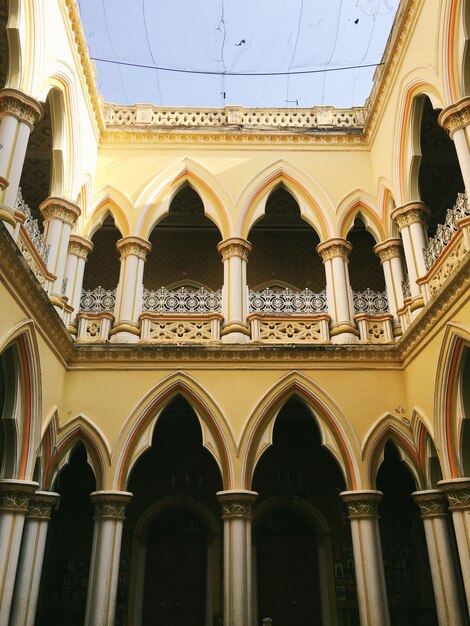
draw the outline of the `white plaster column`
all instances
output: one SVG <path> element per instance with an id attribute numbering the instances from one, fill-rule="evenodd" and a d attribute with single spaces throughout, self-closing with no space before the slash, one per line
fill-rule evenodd
<path id="1" fill-rule="evenodd" d="M 343 492 L 340 494 L 348 509 L 351 526 L 360 621 L 361 626 L 389 626 L 390 622 L 378 520 L 378 506 L 383 494 L 379 491 L 371 490 Z"/>
<path id="2" fill-rule="evenodd" d="M 35 482 L 10 479 L 0 480 L 0 626 L 8 626 L 20 550 L 25 517 L 27 512 L 30 498 L 39 485 Z"/>
<path id="3" fill-rule="evenodd" d="M 50 246 L 47 264 L 47 268 L 56 278 L 52 287 L 50 299 L 60 314 L 64 307 L 63 292 L 62 294 L 69 241 L 73 224 L 75 223 L 81 212 L 78 206 L 64 199 L 55 197 L 49 197 L 39 206 L 44 222 L 44 233 L 47 245 Z"/>
<path id="4" fill-rule="evenodd" d="M 470 191 L 470 96 L 466 96 L 454 104 L 451 105 L 442 110 L 438 119 L 439 123 L 449 134 L 454 143 L 462 175 L 466 190 Z"/>
<path id="5" fill-rule="evenodd" d="M 415 492 L 411 494 L 419 507 L 424 527 L 433 585 L 435 603 L 439 626 L 464 626 L 467 622 L 460 592 L 455 561 L 449 533 L 447 509 L 447 499 L 445 493 L 439 489 Z"/>
<path id="6" fill-rule="evenodd" d="M 50 521 L 52 508 L 58 501 L 60 497 L 59 493 L 40 491 L 30 497 L 28 511 L 26 515 L 22 540 L 9 626 L 34 626 L 41 577 L 48 526 Z"/>
<path id="7" fill-rule="evenodd" d="M 248 343 L 250 336 L 250 329 L 247 321 L 248 307 L 247 266 L 248 257 L 253 247 L 248 241 L 234 236 L 218 243 L 218 250 L 222 257 L 224 268 L 224 282 L 222 292 L 222 314 L 224 318 L 224 322 L 221 332 L 221 340 L 226 343 Z"/>
<path id="8" fill-rule="evenodd" d="M 40 103 L 23 93 L 13 89 L 2 89 L 0 95 L 0 219 L 3 219 L 12 234 L 15 226 L 14 211 L 18 189 L 23 168 L 29 137 L 35 125 L 43 116 L 43 109 Z"/>
<path id="9" fill-rule="evenodd" d="M 68 303 L 73 309 L 72 318 L 71 317 L 72 326 L 71 330 L 76 333 L 76 326 L 75 322 L 76 316 L 80 309 L 80 298 L 82 290 L 84 272 L 88 254 L 93 250 L 93 243 L 88 239 L 75 235 L 71 235 L 69 242 L 65 273 L 66 284 L 65 295 L 67 297 Z"/>
<path id="10" fill-rule="evenodd" d="M 115 325 L 111 332 L 111 342 L 120 343 L 130 343 L 137 342 L 140 336 L 139 317 L 142 311 L 143 281 L 144 266 L 147 254 L 151 249 L 151 243 L 135 235 L 118 240 L 116 246 L 120 254 L 120 276 L 116 294 Z"/>
<path id="11" fill-rule="evenodd" d="M 92 492 L 91 497 L 95 507 L 95 522 L 85 618 L 85 626 L 114 626 L 120 557 L 122 530 L 126 507 L 132 496 L 131 492 L 109 491 Z"/>
<path id="12" fill-rule="evenodd" d="M 389 306 L 389 310 L 393 317 L 394 335 L 401 334 L 397 315 L 397 311 L 403 307 L 404 302 L 402 284 L 405 278 L 402 255 L 402 242 L 400 238 L 390 238 L 374 246 L 374 251 L 379 257 L 383 269 Z"/>
<path id="13" fill-rule="evenodd" d="M 348 270 L 348 260 L 352 247 L 348 241 L 342 238 L 333 238 L 319 244 L 316 248 L 324 263 L 326 276 L 326 287 L 328 303 L 328 311 L 331 318 L 330 335 L 332 343 L 352 343 L 358 340 L 359 333 L 353 321 L 354 315 L 354 310 Z"/>
<path id="14" fill-rule="evenodd" d="M 412 201 L 394 209 L 391 214 L 391 218 L 397 223 L 401 234 L 407 269 L 408 270 L 411 298 L 411 303 L 410 308 L 411 312 L 416 311 L 424 306 L 424 301 L 421 293 L 420 286 L 416 283 L 417 279 L 424 276 L 427 272 L 424 259 L 423 250 L 427 245 L 428 241 L 426 227 L 426 218 L 429 214 L 429 210 L 423 202 L 419 201 Z"/>
<path id="15" fill-rule="evenodd" d="M 245 490 L 237 491 L 222 491 L 217 494 L 222 507 L 224 527 L 224 626 L 254 626 L 252 611 L 253 607 L 252 592 L 252 535 L 251 530 L 252 506 L 258 494 L 254 492 Z"/>
<path id="16" fill-rule="evenodd" d="M 438 486 L 444 490 L 447 496 L 454 526 L 457 546 L 467 602 L 467 609 L 470 614 L 470 478 L 456 478 L 458 479 L 438 481 Z"/>

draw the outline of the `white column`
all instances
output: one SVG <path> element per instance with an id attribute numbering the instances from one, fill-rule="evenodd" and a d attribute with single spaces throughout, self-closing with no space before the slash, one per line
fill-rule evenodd
<path id="1" fill-rule="evenodd" d="M 467 622 L 460 592 L 455 561 L 449 533 L 447 510 L 447 499 L 444 492 L 439 489 L 414 492 L 412 495 L 419 507 L 424 527 L 433 585 L 435 603 L 439 626 L 464 626 Z"/>
<path id="2" fill-rule="evenodd" d="M 0 481 L 0 626 L 8 626 L 20 550 L 25 517 L 28 510 L 29 499 L 39 485 L 35 482 L 5 479 Z"/>
<path id="3" fill-rule="evenodd" d="M 374 246 L 374 251 L 378 255 L 383 268 L 390 313 L 393 315 L 394 334 L 397 335 L 401 334 L 397 313 L 403 306 L 404 302 L 402 284 L 405 278 L 403 267 L 402 252 L 402 241 L 398 238 L 390 238 Z"/>
<path id="4" fill-rule="evenodd" d="M 449 106 L 442 110 L 438 118 L 439 124 L 445 128 L 454 142 L 460 167 L 466 190 L 470 192 L 470 96 L 466 96 L 456 103 Z"/>
<path id="5" fill-rule="evenodd" d="M 347 240 L 340 238 L 332 238 L 317 245 L 317 251 L 320 255 L 324 263 L 326 276 L 326 287 L 328 303 L 328 311 L 331 318 L 330 336 L 333 343 L 351 343 L 357 341 L 359 334 L 353 321 L 354 311 L 348 268 L 348 259 L 352 246 Z"/>
<path id="6" fill-rule="evenodd" d="M 241 238 L 233 237 L 218 243 L 218 250 L 222 257 L 224 268 L 224 283 L 222 293 L 222 314 L 224 318 L 224 322 L 221 332 L 222 341 L 226 343 L 248 343 L 250 335 L 250 330 L 247 322 L 248 308 L 247 263 L 252 247 L 249 242 Z"/>
<path id="7" fill-rule="evenodd" d="M 67 259 L 65 271 L 66 286 L 65 293 L 69 304 L 73 309 L 71 322 L 72 326 L 70 329 L 75 335 L 77 331 L 75 320 L 76 316 L 80 309 L 80 299 L 83 283 L 84 270 L 88 254 L 93 250 L 93 243 L 88 239 L 75 235 L 71 235 L 69 242 Z"/>
<path id="8" fill-rule="evenodd" d="M 116 304 L 115 315 L 116 323 L 111 332 L 111 342 L 120 343 L 128 343 L 137 342 L 140 336 L 139 317 L 142 311 L 143 281 L 144 266 L 147 254 L 151 249 L 151 243 L 139 237 L 131 236 L 122 239 L 117 242 L 116 246 L 120 253 L 120 274 L 116 297 Z"/>
<path id="9" fill-rule="evenodd" d="M 13 215 L 20 180 L 27 148 L 29 137 L 36 123 L 42 118 L 43 112 L 41 104 L 32 98 L 21 92 L 13 89 L 2 89 L 0 93 L 0 217 L 4 221 L 12 234 L 15 223 Z"/>
<path id="10" fill-rule="evenodd" d="M 467 609 L 470 613 L 470 478 L 458 478 L 456 479 L 439 481 L 438 485 L 445 491 L 447 496 L 454 526 L 457 546 L 459 558 L 463 579 L 467 603 Z"/>
<path id="11" fill-rule="evenodd" d="M 427 272 L 424 260 L 423 249 L 426 248 L 428 242 L 425 219 L 429 214 L 429 210 L 423 202 L 419 201 L 412 201 L 394 209 L 391 214 L 391 218 L 397 223 L 400 230 L 409 278 L 411 298 L 410 312 L 416 311 L 424 306 L 424 301 L 421 293 L 420 286 L 416 283 L 417 279 L 424 276 Z"/>
<path id="12" fill-rule="evenodd" d="M 363 491 L 348 491 L 340 494 L 348 509 L 348 515 L 351 525 L 358 601 L 361 626 L 389 626 L 390 622 L 378 521 L 378 506 L 382 496 L 382 492 L 371 490 Z"/>
<path id="13" fill-rule="evenodd" d="M 81 212 L 78 206 L 64 199 L 55 197 L 49 197 L 39 206 L 44 222 L 44 232 L 46 244 L 50 246 L 47 264 L 47 268 L 56 278 L 52 288 L 50 299 L 59 312 L 64 309 L 64 303 L 62 290 L 69 243 L 72 227 L 80 215 Z"/>
<path id="14" fill-rule="evenodd" d="M 90 494 L 95 507 L 95 521 L 86 610 L 85 619 L 85 626 L 114 626 L 119 569 L 123 520 L 125 519 L 125 509 L 132 496 L 131 492 L 109 491 L 100 491 Z"/>
<path id="15" fill-rule="evenodd" d="M 242 490 L 238 491 L 222 491 L 217 494 L 222 507 L 224 526 L 224 626 L 253 626 L 252 603 L 252 560 L 251 556 L 252 544 L 251 528 L 252 512 L 252 506 L 257 496 L 256 492 Z"/>
<path id="16" fill-rule="evenodd" d="M 49 523 L 53 506 L 57 503 L 60 497 L 58 493 L 38 491 L 30 498 L 28 511 L 26 515 L 12 606 L 9 626 L 34 626 L 41 577 L 47 533 Z"/>

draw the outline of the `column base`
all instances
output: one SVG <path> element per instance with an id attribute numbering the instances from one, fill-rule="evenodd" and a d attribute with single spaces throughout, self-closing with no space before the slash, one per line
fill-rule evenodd
<path id="1" fill-rule="evenodd" d="M 222 343 L 245 344 L 250 341 L 250 329 L 248 325 L 241 322 L 232 322 L 222 327 L 220 334 Z"/>
<path id="2" fill-rule="evenodd" d="M 359 332 L 355 326 L 349 322 L 338 322 L 330 325 L 330 337 L 331 343 L 336 344 L 344 344 L 357 343 L 359 339 Z"/>
<path id="3" fill-rule="evenodd" d="M 118 323 L 110 332 L 110 343 L 136 343 L 139 341 L 141 332 L 139 325 L 128 322 L 123 323 Z"/>

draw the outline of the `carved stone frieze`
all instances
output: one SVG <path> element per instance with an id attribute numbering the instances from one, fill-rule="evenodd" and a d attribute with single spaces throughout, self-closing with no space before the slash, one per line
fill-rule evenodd
<path id="1" fill-rule="evenodd" d="M 0 91 L 0 117 L 4 115 L 10 115 L 22 122 L 26 123 L 32 132 L 34 127 L 41 119 L 43 115 L 43 109 L 41 104 L 29 96 L 15 89 L 4 89 Z"/>
<path id="2" fill-rule="evenodd" d="M 426 224 L 426 219 L 430 212 L 426 204 L 420 201 L 412 201 L 394 209 L 391 214 L 391 219 L 396 222 L 400 230 L 413 224 L 416 223 Z"/>
<path id="3" fill-rule="evenodd" d="M 217 248 L 222 257 L 224 261 L 231 258 L 235 256 L 240 258 L 246 262 L 250 253 L 252 249 L 251 243 L 243 239 L 234 237 L 225 240 L 219 243 Z"/>
<path id="4" fill-rule="evenodd" d="M 346 262 L 352 249 L 352 245 L 345 239 L 339 238 L 333 238 L 318 244 L 316 249 L 323 261 L 323 263 L 336 257 L 342 257 Z"/>
<path id="5" fill-rule="evenodd" d="M 223 519 L 243 518 L 251 519 L 252 513 L 252 508 L 255 500 L 258 494 L 256 492 L 246 491 L 226 491 L 217 493 L 222 509 L 222 515 Z"/>
<path id="6" fill-rule="evenodd" d="M 445 481 L 447 480 L 441 481 L 437 484 L 446 492 L 449 504 L 449 510 L 453 511 L 466 510 L 470 510 L 470 479 L 466 478 L 467 479 L 460 479 Z"/>
<path id="7" fill-rule="evenodd" d="M 0 481 L 0 512 L 7 512 L 25 514 L 28 510 L 29 501 L 31 497 L 38 485 L 27 481 L 10 481 Z"/>
<path id="8" fill-rule="evenodd" d="M 374 251 L 379 257 L 380 261 L 382 264 L 395 258 L 402 258 L 402 242 L 400 238 L 391 238 L 375 245 L 374 247 Z"/>
<path id="9" fill-rule="evenodd" d="M 119 240 L 116 244 L 116 246 L 120 254 L 121 259 L 125 258 L 130 255 L 136 256 L 145 261 L 147 255 L 151 250 L 152 246 L 151 243 L 146 240 L 139 237 L 130 236 Z"/>
<path id="10" fill-rule="evenodd" d="M 451 138 L 455 132 L 470 125 L 470 96 L 467 96 L 457 102 L 443 109 L 440 114 L 438 120 L 439 123 L 449 134 Z"/>
<path id="11" fill-rule="evenodd" d="M 46 222 L 52 219 L 56 219 L 72 226 L 81 214 L 80 208 L 76 205 L 64 199 L 56 197 L 48 197 L 39 207 L 45 223 Z"/>
<path id="12" fill-rule="evenodd" d="M 95 508 L 95 518 L 121 520 L 125 519 L 125 513 L 126 507 L 132 496 L 132 494 L 128 492 L 123 492 L 103 491 L 101 492 L 94 492 L 90 495 Z"/>
<path id="13" fill-rule="evenodd" d="M 420 510 L 420 514 L 422 519 L 446 516 L 447 514 L 447 501 L 446 494 L 440 490 L 427 490 L 429 491 L 414 492 L 412 495 Z"/>
<path id="14" fill-rule="evenodd" d="M 382 497 L 382 493 L 377 491 L 349 491 L 340 494 L 347 507 L 349 519 L 374 518 L 378 518 L 378 507 Z"/>
<path id="15" fill-rule="evenodd" d="M 30 519 L 46 520 L 50 520 L 52 508 L 56 505 L 60 497 L 59 493 L 38 491 L 30 498 L 28 511 L 26 517 Z"/>
<path id="16" fill-rule="evenodd" d="M 71 235 L 69 242 L 68 253 L 82 259 L 86 260 L 88 255 L 94 248 L 94 244 L 89 240 L 83 237 L 75 235 Z"/>

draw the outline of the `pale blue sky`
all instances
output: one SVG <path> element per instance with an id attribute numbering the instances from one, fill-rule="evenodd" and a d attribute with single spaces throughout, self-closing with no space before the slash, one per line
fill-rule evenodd
<path id="1" fill-rule="evenodd" d="M 197 71 L 244 73 L 291 72 L 372 64 L 380 62 L 400 0 L 171 0 L 78 0 L 91 57 L 138 64 Z M 234 104 L 250 107 L 310 107 L 320 105 L 346 107 L 363 105 L 370 92 L 375 67 L 305 74 L 274 76 L 229 76 L 180 73 L 96 61 L 99 87 L 106 101 L 121 104 L 149 102 L 159 106 L 217 107 Z"/>

